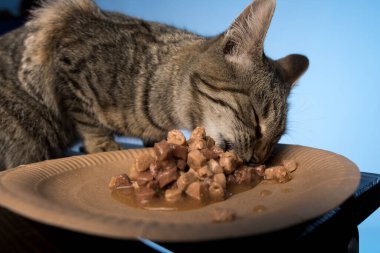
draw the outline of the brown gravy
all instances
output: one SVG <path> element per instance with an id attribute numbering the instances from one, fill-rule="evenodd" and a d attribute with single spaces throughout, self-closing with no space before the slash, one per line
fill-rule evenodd
<path id="1" fill-rule="evenodd" d="M 134 194 L 127 194 L 121 189 L 116 189 L 112 191 L 112 197 L 116 200 L 126 205 L 131 207 L 154 211 L 181 211 L 195 209 L 203 207 L 213 203 L 219 202 L 208 199 L 203 202 L 192 198 L 188 196 L 184 196 L 182 200 L 178 202 L 173 203 L 165 200 L 164 196 L 160 196 L 159 198 L 155 198 L 148 202 L 143 204 L 137 201 Z M 252 185 L 242 185 L 229 184 L 227 187 L 227 194 L 226 199 L 234 195 L 251 189 L 258 184 Z"/>

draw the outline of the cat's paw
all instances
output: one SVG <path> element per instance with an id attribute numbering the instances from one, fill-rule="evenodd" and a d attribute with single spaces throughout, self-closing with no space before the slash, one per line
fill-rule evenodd
<path id="1" fill-rule="evenodd" d="M 86 152 L 89 153 L 95 153 L 111 151 L 123 150 L 123 147 L 119 144 L 112 140 L 112 141 L 103 142 L 95 145 L 86 145 L 85 148 Z"/>

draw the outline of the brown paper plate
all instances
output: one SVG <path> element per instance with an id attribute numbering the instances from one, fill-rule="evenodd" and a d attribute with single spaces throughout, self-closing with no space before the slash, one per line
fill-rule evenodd
<path id="1" fill-rule="evenodd" d="M 344 157 L 330 152 L 301 146 L 278 145 L 271 163 L 275 164 L 284 159 L 295 159 L 299 165 L 292 180 L 284 184 L 275 184 L 261 183 L 253 189 L 233 196 L 227 200 L 198 209 L 183 211 L 150 211 L 129 207 L 113 199 L 107 186 L 111 177 L 127 171 L 135 156 L 144 152 L 152 152 L 152 149 L 138 149 L 80 156 L 54 160 L 28 165 L 0 173 L 0 205 L 34 220 L 59 227 L 86 233 L 108 237 L 128 239 L 139 237 L 168 242 L 209 240 L 253 235 L 273 231 L 295 225 L 316 217 L 338 206 L 352 194 L 358 186 L 360 175 L 357 166 Z M 236 211 L 237 219 L 231 222 L 221 223 L 212 223 L 210 213 L 216 207 L 230 208 Z"/>

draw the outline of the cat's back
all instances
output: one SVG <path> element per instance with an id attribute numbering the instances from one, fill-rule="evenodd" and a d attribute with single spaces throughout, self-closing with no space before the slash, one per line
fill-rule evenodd
<path id="1" fill-rule="evenodd" d="M 9 80 L 11 79 L 16 81 L 18 67 L 20 64 L 24 48 L 24 41 L 27 35 L 27 28 L 23 26 L 23 27 L 14 30 L 5 34 L 0 37 L 0 60 L 1 72 L 0 79 L 5 81 L 5 79 Z"/>
<path id="2" fill-rule="evenodd" d="M 42 6 L 32 12 L 32 18 L 27 24 L 29 34 L 26 39 L 26 48 L 24 54 L 24 59 L 30 59 L 34 65 L 45 66 L 46 75 L 54 75 L 53 71 L 64 72 L 80 72 L 85 64 L 97 64 L 102 69 L 112 64 L 120 68 L 127 69 L 131 66 L 149 67 L 158 57 L 162 60 L 158 64 L 170 58 L 176 47 L 201 39 L 198 35 L 164 24 L 148 21 L 113 12 L 107 12 L 100 10 L 92 0 L 57 0 L 43 2 Z M 92 66 L 92 70 L 98 67 Z M 137 69 L 136 72 L 144 72 Z"/>
<path id="3" fill-rule="evenodd" d="M 115 12 L 103 11 L 91 0 L 57 0 L 55 1 L 45 1 L 41 8 L 37 9 L 33 12 L 33 17 L 28 24 L 31 29 L 33 34 L 42 42 L 50 42 L 55 45 L 67 45 L 74 40 L 80 40 L 84 44 L 104 42 L 117 42 L 122 39 L 124 41 L 130 39 L 137 43 L 155 43 L 158 45 L 166 45 L 172 43 L 187 42 L 192 40 L 199 39 L 199 36 L 185 30 L 156 22 L 147 21 L 142 19 Z"/>
<path id="4" fill-rule="evenodd" d="M 19 48 L 23 45 L 23 40 L 24 40 L 27 34 L 27 30 L 25 26 L 21 27 L 4 34 L 0 36 L 0 51 L 2 55 L 6 54 L 7 53 L 12 54 L 17 53 L 14 49 Z"/>

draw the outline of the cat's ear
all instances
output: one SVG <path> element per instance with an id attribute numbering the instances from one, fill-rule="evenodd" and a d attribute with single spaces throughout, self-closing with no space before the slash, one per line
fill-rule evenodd
<path id="1" fill-rule="evenodd" d="M 307 69 L 309 65 L 309 61 L 308 58 L 302 55 L 296 54 L 292 54 L 287 56 L 276 61 L 278 68 L 282 78 L 283 82 L 289 85 L 289 87 L 292 87 L 301 76 Z"/>
<path id="2" fill-rule="evenodd" d="M 240 15 L 226 32 L 224 38 L 224 53 L 227 60 L 236 63 L 245 65 L 250 63 L 254 55 L 262 56 L 264 40 L 270 24 L 275 8 L 275 0 L 256 0 L 248 6 Z"/>

